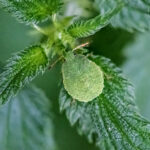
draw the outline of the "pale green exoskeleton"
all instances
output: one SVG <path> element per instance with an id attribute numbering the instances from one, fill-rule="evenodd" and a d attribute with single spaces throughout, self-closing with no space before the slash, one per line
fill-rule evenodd
<path id="1" fill-rule="evenodd" d="M 75 55 L 71 52 L 69 52 L 66 58 L 66 63 L 65 61 L 62 67 L 63 81 L 63 83 L 65 88 L 69 94 L 70 95 L 75 99 L 79 101 L 86 102 L 88 102 L 92 100 L 101 94 L 104 86 L 104 82 L 103 73 L 100 67 L 90 60 L 84 56 L 82 55 Z"/>

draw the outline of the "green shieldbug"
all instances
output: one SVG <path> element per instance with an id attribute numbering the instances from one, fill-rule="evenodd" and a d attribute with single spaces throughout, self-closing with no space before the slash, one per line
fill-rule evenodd
<path id="1" fill-rule="evenodd" d="M 84 56 L 82 55 L 75 55 L 71 52 L 66 58 L 66 61 L 62 66 L 63 83 L 65 88 L 69 94 L 70 95 L 75 99 L 79 101 L 86 102 L 88 102 L 92 100 L 102 93 L 103 87 L 104 87 L 104 83 L 103 72 L 102 72 L 100 67 L 90 60 Z"/>

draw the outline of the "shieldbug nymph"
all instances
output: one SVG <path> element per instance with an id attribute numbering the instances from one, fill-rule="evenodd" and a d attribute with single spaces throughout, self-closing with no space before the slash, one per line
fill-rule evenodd
<path id="1" fill-rule="evenodd" d="M 96 64 L 84 56 L 79 54 L 75 55 L 71 52 L 69 52 L 69 54 L 66 58 L 66 60 L 62 66 L 63 83 L 66 90 L 71 97 L 79 101 L 86 102 L 92 101 L 95 98 L 101 94 L 104 86 L 104 82 L 103 73 L 100 67 Z"/>

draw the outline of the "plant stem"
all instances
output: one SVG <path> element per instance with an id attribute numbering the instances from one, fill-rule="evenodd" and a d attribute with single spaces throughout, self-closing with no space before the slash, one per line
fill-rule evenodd
<path id="1" fill-rule="evenodd" d="M 48 69 L 50 70 L 51 69 L 60 61 L 62 60 L 64 56 L 60 56 L 57 60 L 56 58 L 56 61 L 53 61 L 55 62 L 51 64 Z"/>
<path id="2" fill-rule="evenodd" d="M 85 47 L 89 45 L 89 42 L 85 42 L 87 43 L 84 43 L 74 48 L 73 51 L 77 51 L 75 50 Z"/>
<path id="3" fill-rule="evenodd" d="M 33 24 L 33 27 L 39 32 L 45 35 L 47 35 L 47 33 L 41 28 L 37 25 L 35 24 Z"/>

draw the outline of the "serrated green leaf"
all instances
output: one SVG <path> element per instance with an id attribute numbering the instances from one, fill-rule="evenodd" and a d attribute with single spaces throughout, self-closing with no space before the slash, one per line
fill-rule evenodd
<path id="1" fill-rule="evenodd" d="M 100 149 L 105 150 L 150 150 L 150 122 L 149 122 L 139 115 L 138 111 L 134 103 L 133 98 L 134 98 L 133 94 L 133 90 L 131 85 L 122 75 L 119 69 L 107 59 L 102 57 L 96 57 L 91 59 L 96 62 L 102 69 L 105 75 L 104 87 L 103 92 L 101 95 L 91 102 L 87 103 L 76 102 L 72 102 L 72 98 L 67 94 L 63 87 L 61 91 L 59 99 L 60 103 L 60 107 L 61 111 L 66 110 L 67 117 L 72 125 L 76 124 L 78 128 L 79 133 L 83 134 L 87 136 L 90 142 L 95 142 Z"/>
<path id="2" fill-rule="evenodd" d="M 72 37 L 77 38 L 87 37 L 94 34 L 102 28 L 106 26 L 110 21 L 110 20 L 114 15 L 118 13 L 122 7 L 122 3 L 120 3 L 117 5 L 119 6 L 114 9 L 113 9 L 104 15 L 99 15 L 94 18 L 84 21 L 82 20 L 78 20 L 76 21 L 67 28 L 65 32 L 71 35 Z"/>
<path id="3" fill-rule="evenodd" d="M 122 1 L 124 4 L 124 6 L 122 10 L 116 16 L 112 18 L 111 22 L 114 27 L 120 27 L 130 31 L 137 30 L 142 31 L 149 30 L 150 28 L 150 8 L 150 1 L 148 0 L 122 0 Z M 97 7 L 99 7 L 100 12 L 101 14 L 105 14 L 108 10 L 109 11 L 115 7 L 117 7 L 116 2 L 116 0 L 104 0 L 106 1 L 100 0 L 96 0 L 95 3 Z"/>
<path id="4" fill-rule="evenodd" d="M 2 5 L 2 7 L 15 16 L 22 22 L 31 23 L 35 23 L 42 22 L 48 19 L 49 17 L 50 16 L 58 12 L 62 4 L 61 0 L 18 0 L 0 0 L 0 2 Z"/>
<path id="5" fill-rule="evenodd" d="M 3 150 L 56 150 L 56 146 L 54 141 L 53 130 L 52 119 L 52 115 L 50 111 L 51 108 L 49 100 L 46 97 L 44 93 L 40 90 L 32 86 L 33 87 L 28 87 L 23 90 L 22 91 L 13 101 L 10 101 L 0 109 L 0 141 L 0 149 Z"/>
<path id="6" fill-rule="evenodd" d="M 20 52 L 10 59 L 7 64 L 4 71 L 0 75 L 0 104 L 3 104 L 12 97 L 15 96 L 20 89 L 21 88 L 27 83 L 33 80 L 39 73 L 43 73 L 45 70 L 48 64 L 48 59 L 43 48 L 40 46 L 32 46 Z"/>

